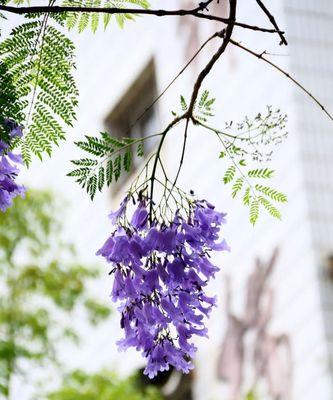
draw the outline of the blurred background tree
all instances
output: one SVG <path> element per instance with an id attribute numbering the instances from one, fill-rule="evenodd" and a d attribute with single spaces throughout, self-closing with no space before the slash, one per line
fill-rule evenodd
<path id="1" fill-rule="evenodd" d="M 126 379 L 121 380 L 116 377 L 116 375 L 107 371 L 103 371 L 95 374 L 89 375 L 81 371 L 75 371 L 65 378 L 63 387 L 47 396 L 47 400 L 133 400 L 161 400 L 162 398 L 158 390 L 151 386 L 144 386 L 141 384 L 138 376 L 134 375 Z"/>
<path id="2" fill-rule="evenodd" d="M 96 267 L 82 265 L 75 261 L 75 251 L 72 245 L 63 243 L 61 239 L 61 225 L 57 218 L 59 206 L 51 193 L 29 191 L 25 199 L 17 199 L 14 206 L 6 213 L 1 215 L 0 224 L 0 397 L 11 399 L 11 385 L 14 378 L 27 376 L 30 384 L 29 373 L 33 364 L 38 366 L 49 365 L 59 366 L 56 346 L 57 340 L 65 338 L 76 341 L 79 337 L 68 315 L 79 307 L 85 310 L 89 322 L 95 324 L 106 318 L 110 312 L 110 308 L 89 297 L 86 289 L 88 281 L 99 276 Z"/>

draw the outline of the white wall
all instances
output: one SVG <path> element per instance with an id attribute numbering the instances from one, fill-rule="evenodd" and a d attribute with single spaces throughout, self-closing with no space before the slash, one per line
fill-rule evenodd
<path id="1" fill-rule="evenodd" d="M 218 159 L 219 150 L 217 141 L 201 129 L 190 129 L 184 167 L 179 184 L 186 189 L 193 189 L 201 196 L 216 204 L 217 208 L 228 212 L 228 224 L 225 229 L 225 235 L 232 248 L 232 252 L 221 257 L 222 272 L 211 288 L 219 293 L 220 303 L 210 322 L 211 330 L 210 339 L 201 341 L 197 362 L 195 391 L 197 400 L 219 399 L 228 392 L 216 379 L 216 357 L 223 338 L 224 326 L 224 296 L 223 281 L 225 274 L 231 276 L 235 312 L 242 313 L 244 287 L 248 274 L 253 268 L 255 257 L 269 257 L 274 247 L 279 246 L 281 254 L 271 283 L 275 291 L 275 309 L 271 329 L 273 333 L 285 332 L 291 335 L 294 373 L 293 399 L 300 400 L 314 399 L 328 400 L 332 398 L 332 387 L 329 376 L 327 343 L 324 326 L 321 299 L 322 288 L 317 274 L 323 255 L 332 250 L 333 228 L 333 216 L 331 207 L 333 196 L 331 159 L 333 155 L 332 125 L 316 106 L 282 76 L 256 59 L 234 48 L 229 48 L 205 83 L 216 97 L 216 119 L 211 123 L 218 127 L 226 120 L 237 119 L 259 112 L 268 104 L 281 108 L 289 117 L 289 137 L 276 154 L 273 162 L 278 173 L 273 184 L 288 194 L 289 202 L 282 208 L 283 222 L 273 220 L 263 212 L 256 228 L 250 226 L 246 209 L 239 202 L 231 201 L 230 191 L 222 184 L 223 161 Z M 103 128 L 103 121 L 151 56 L 156 58 L 158 87 L 161 91 L 184 64 L 185 31 L 180 31 L 177 19 L 146 17 L 129 24 L 123 32 L 114 26 L 95 35 L 86 32 L 79 37 L 73 35 L 78 50 L 77 77 L 80 90 L 80 105 L 77 125 L 68 134 L 69 141 L 55 152 L 53 158 L 42 165 L 37 161 L 23 176 L 28 185 L 41 188 L 50 187 L 69 201 L 69 213 L 65 220 L 67 236 L 77 243 L 82 258 L 88 262 L 96 263 L 95 251 L 107 236 L 109 227 L 106 216 L 112 203 L 108 193 L 98 196 L 93 204 L 75 183 L 65 176 L 70 167 L 69 160 L 79 155 L 72 142 L 84 134 L 94 134 Z M 331 59 L 333 54 L 333 3 L 328 0 L 273 0 L 269 5 L 281 26 L 288 33 L 289 47 L 279 47 L 279 37 L 236 29 L 236 38 L 259 51 L 265 50 L 280 56 L 272 56 L 272 60 L 292 72 L 333 111 Z M 93 369 L 101 365 L 127 372 L 141 361 L 135 353 L 118 354 L 114 347 L 120 331 L 115 322 L 110 322 L 101 330 L 89 332 L 86 349 L 69 355 L 68 363 Z M 181 93 L 189 95 L 195 78 L 194 69 L 189 69 L 161 100 L 158 105 L 161 131 L 167 123 Z M 182 130 L 178 129 L 171 135 L 163 154 L 170 169 L 174 171 L 181 150 Z M 254 2 L 240 0 L 239 20 L 261 25 L 268 25 L 267 21 L 258 15 Z M 101 262 L 105 275 L 95 290 L 107 298 L 110 289 L 108 267 Z M 219 45 L 216 40 L 200 57 L 197 70 L 207 62 L 211 53 Z M 202 26 L 201 41 L 207 37 L 210 29 L 207 23 Z M 177 0 L 169 0 L 168 7 L 180 5 Z M 166 2 L 155 0 L 154 4 L 164 7 Z"/>

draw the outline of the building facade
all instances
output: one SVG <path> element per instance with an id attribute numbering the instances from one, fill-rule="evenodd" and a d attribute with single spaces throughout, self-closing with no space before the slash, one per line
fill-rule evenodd
<path id="1" fill-rule="evenodd" d="M 283 218 L 280 222 L 263 213 L 254 229 L 248 221 L 248 212 L 238 200 L 232 200 L 229 190 L 222 183 L 224 167 L 215 138 L 197 128 L 191 130 L 179 185 L 206 198 L 229 215 L 224 234 L 233 251 L 216 259 L 222 268 L 210 291 L 218 293 L 219 305 L 209 322 L 210 338 L 200 341 L 195 370 L 187 380 L 175 379 L 164 388 L 170 399 L 221 400 L 239 400 L 253 390 L 260 399 L 284 400 L 333 399 L 332 369 L 333 345 L 333 261 L 333 124 L 313 102 L 284 76 L 260 61 L 231 46 L 218 63 L 204 85 L 216 99 L 214 126 L 223 126 L 224 121 L 238 120 L 261 111 L 268 105 L 282 109 L 288 116 L 289 137 L 276 152 L 272 161 L 277 174 L 273 184 L 288 194 L 289 201 L 282 209 Z M 123 180 L 110 192 L 98 197 L 93 205 L 75 183 L 63 177 L 70 167 L 68 161 L 79 154 L 71 142 L 85 134 L 94 134 L 100 130 L 111 130 L 113 134 L 122 136 L 144 108 L 162 91 L 206 38 L 221 27 L 217 24 L 185 18 L 158 18 L 147 16 L 127 25 L 123 32 L 114 26 L 105 32 L 75 36 L 78 52 L 78 66 L 77 77 L 81 95 L 78 125 L 68 135 L 69 141 L 43 168 L 36 162 L 26 175 L 26 181 L 37 188 L 48 186 L 62 193 L 68 199 L 70 212 L 66 221 L 67 235 L 76 241 L 83 258 L 95 263 L 94 253 L 108 235 L 109 225 L 107 215 L 110 208 L 116 207 L 131 177 Z M 273 0 L 269 7 L 287 36 L 289 47 L 279 46 L 279 39 L 273 35 L 235 29 L 235 37 L 259 52 L 268 51 L 270 59 L 291 73 L 332 111 L 333 107 L 333 3 L 329 0 Z M 215 39 L 199 56 L 146 116 L 131 131 L 133 135 L 145 135 L 163 130 L 171 118 L 171 111 L 178 107 L 180 93 L 189 98 L 196 76 L 219 44 Z M 93 369 L 102 365 L 111 368 L 115 365 L 124 373 L 140 365 L 140 358 L 133 352 L 119 354 L 115 350 L 119 329 L 112 323 L 95 332 L 90 332 L 85 353 L 72 357 L 70 362 Z M 181 152 L 182 130 L 176 130 L 167 141 L 163 154 L 168 170 L 175 173 Z M 269 22 L 259 13 L 255 2 L 240 0 L 238 20 L 265 27 Z M 171 0 L 167 1 L 151 1 L 157 7 L 176 8 L 198 3 L 194 1 Z M 109 294 L 111 284 L 105 278 L 95 292 Z M 214 13 L 224 16 L 227 11 L 224 2 L 215 5 Z M 154 142 L 146 151 L 154 151 Z"/>

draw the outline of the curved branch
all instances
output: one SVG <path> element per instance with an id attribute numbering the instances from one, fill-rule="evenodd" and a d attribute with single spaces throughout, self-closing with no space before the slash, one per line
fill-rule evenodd
<path id="1" fill-rule="evenodd" d="M 156 179 L 157 166 L 160 155 L 162 148 L 164 142 L 167 134 L 175 125 L 183 119 L 184 119 L 184 115 L 183 115 L 174 119 L 166 128 L 162 133 L 162 137 L 156 152 L 152 172 L 150 179 L 151 183 L 150 188 L 150 210 L 149 214 L 150 222 L 151 222 L 153 210 L 153 201 L 154 187 L 154 183 Z"/>
<path id="2" fill-rule="evenodd" d="M 260 53 L 256 53 L 256 52 L 242 45 L 242 44 L 231 39 L 230 43 L 239 48 L 261 60 L 268 64 L 272 67 L 277 70 L 285 76 L 290 80 L 297 86 L 309 97 L 316 103 L 329 118 L 333 121 L 333 115 L 329 112 L 327 110 L 321 102 L 309 91 L 298 81 L 286 71 L 280 67 L 276 64 L 272 62 L 268 59 L 263 56 L 267 53 L 264 52 Z"/>
<path id="3" fill-rule="evenodd" d="M 170 16 L 190 16 L 203 19 L 218 21 L 227 24 L 231 22 L 228 18 L 224 18 L 208 14 L 203 13 L 200 6 L 193 9 L 181 9 L 175 10 L 153 9 L 131 8 L 125 8 L 109 7 L 111 8 L 93 7 L 67 6 L 35 6 L 19 7 L 0 5 L 0 11 L 12 13 L 20 15 L 25 15 L 43 13 L 57 14 L 70 12 L 87 13 L 101 13 L 114 15 L 119 14 L 127 14 L 148 15 L 161 17 Z M 240 22 L 234 21 L 234 25 L 246 29 L 270 33 L 284 33 L 274 29 L 264 28 L 247 24 Z"/>
<path id="4" fill-rule="evenodd" d="M 189 107 L 186 113 L 185 112 L 186 124 L 184 134 L 184 139 L 181 158 L 179 167 L 172 188 L 175 186 L 179 177 L 183 163 L 186 147 L 189 121 L 193 116 L 193 112 L 200 88 L 204 80 L 210 72 L 215 64 L 224 52 L 226 49 L 231 39 L 232 34 L 234 27 L 234 23 L 236 19 L 237 0 L 229 0 L 230 11 L 229 12 L 229 19 L 230 21 L 226 29 L 221 32 L 220 36 L 224 38 L 222 44 L 218 50 L 213 56 L 209 62 L 199 75 L 194 86 L 190 103 Z"/>
<path id="5" fill-rule="evenodd" d="M 256 0 L 257 3 L 262 10 L 266 15 L 276 30 L 280 37 L 281 41 L 280 40 L 280 45 L 288 45 L 288 43 L 284 35 L 280 30 L 277 24 L 275 19 L 268 9 L 266 7 L 264 3 L 260 0 Z"/>
<path id="6" fill-rule="evenodd" d="M 187 113 L 189 118 L 192 117 L 194 106 L 202 83 L 207 76 L 210 72 L 215 64 L 224 52 L 226 49 L 231 39 L 231 37 L 235 24 L 236 18 L 237 0 L 229 0 L 230 8 L 229 16 L 228 20 L 230 21 L 226 29 L 221 32 L 220 36 L 224 38 L 222 44 L 218 50 L 213 56 L 209 62 L 199 75 L 193 89 L 192 95 L 188 111 Z"/>
<path id="7" fill-rule="evenodd" d="M 187 118 L 185 127 L 183 144 L 181 158 L 177 172 L 175 179 L 172 185 L 172 189 L 174 188 L 178 180 L 182 167 L 184 159 L 186 147 L 188 130 L 189 122 L 189 118 Z"/>

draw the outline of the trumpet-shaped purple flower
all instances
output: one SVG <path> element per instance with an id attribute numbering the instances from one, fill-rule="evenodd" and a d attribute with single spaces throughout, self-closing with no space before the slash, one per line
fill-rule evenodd
<path id="1" fill-rule="evenodd" d="M 21 156 L 8 151 L 9 146 L 6 142 L 0 141 L 0 211 L 5 212 L 12 204 L 13 199 L 18 195 L 23 197 L 25 193 L 24 187 L 17 184 L 15 181 L 18 174 L 19 170 L 16 164 L 21 164 L 22 160 Z M 9 133 L 10 139 L 22 136 L 22 128 L 24 128 L 13 121 L 9 119 L 5 119 L 4 122 L 9 129 Z"/>
<path id="2" fill-rule="evenodd" d="M 135 347 L 147 360 L 146 373 L 151 379 L 160 371 L 167 370 L 170 365 L 186 373 L 193 368 L 191 361 L 197 350 L 193 342 L 194 336 L 208 336 L 204 322 L 217 302 L 215 298 L 207 296 L 205 289 L 210 279 L 214 277 L 219 268 L 210 261 L 209 256 L 212 251 L 230 250 L 225 240 L 219 241 L 221 225 L 225 223 L 225 214 L 217 212 L 213 206 L 204 200 L 190 202 L 190 210 L 183 216 L 178 210 L 172 223 L 149 221 L 148 200 L 141 199 L 129 222 L 125 222 L 126 208 L 130 198 L 126 197 L 119 210 L 110 214 L 111 221 L 114 226 L 114 231 L 97 253 L 105 258 L 111 265 L 111 272 L 114 276 L 112 292 L 112 299 L 120 303 L 121 325 L 125 337 L 118 342 L 120 348 Z"/>

